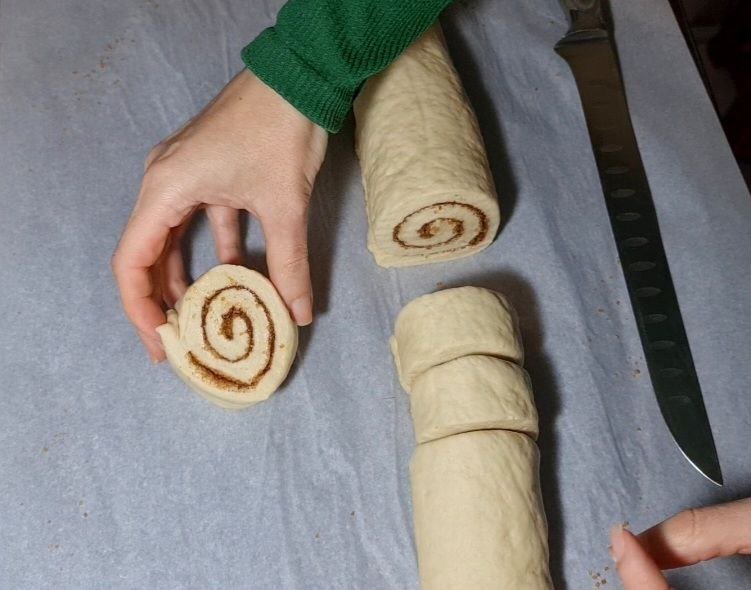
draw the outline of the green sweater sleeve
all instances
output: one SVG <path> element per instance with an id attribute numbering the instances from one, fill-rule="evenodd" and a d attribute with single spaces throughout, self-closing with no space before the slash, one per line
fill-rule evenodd
<path id="1" fill-rule="evenodd" d="M 309 119 L 332 133 L 339 131 L 361 84 L 369 77 L 383 70 L 432 24 L 450 0 L 289 0 L 279 12 L 276 25 L 265 30 L 241 52 L 247 67 Z"/>

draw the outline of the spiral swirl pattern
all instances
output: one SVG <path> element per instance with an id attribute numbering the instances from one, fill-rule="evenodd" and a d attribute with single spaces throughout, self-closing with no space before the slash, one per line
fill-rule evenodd
<path id="1" fill-rule="evenodd" d="M 241 389 L 252 388 L 256 386 L 269 370 L 273 362 L 275 334 L 273 323 L 268 308 L 253 290 L 240 286 L 231 286 L 217 290 L 204 302 L 201 315 L 201 330 L 204 350 L 214 358 L 202 363 L 201 357 L 205 354 L 188 352 L 191 363 L 208 378 Z M 248 377 L 240 381 L 221 370 L 227 364 L 237 365 L 241 363 L 245 364 L 241 372 Z M 254 332 L 266 335 L 264 339 L 254 339 Z"/>
<path id="2" fill-rule="evenodd" d="M 265 277 L 242 267 L 223 265 L 209 272 L 192 285 L 181 302 L 178 312 L 168 312 L 168 323 L 159 328 L 171 364 L 189 385 L 214 402 L 228 407 L 243 407 L 267 398 L 278 386 L 287 374 L 296 350 L 297 336 L 296 328 L 279 296 Z"/>
<path id="3" fill-rule="evenodd" d="M 468 204 L 451 201 L 446 201 L 423 207 L 406 216 L 393 230 L 393 241 L 405 249 L 422 249 L 427 251 L 437 249 L 443 252 L 452 251 L 476 245 L 484 240 L 488 230 L 488 220 L 486 214 L 479 208 Z"/>

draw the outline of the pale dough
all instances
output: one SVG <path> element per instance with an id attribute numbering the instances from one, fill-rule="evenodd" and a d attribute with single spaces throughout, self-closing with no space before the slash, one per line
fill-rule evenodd
<path id="1" fill-rule="evenodd" d="M 369 223 L 368 246 L 380 266 L 405 266 L 452 259 L 470 255 L 488 246 L 496 234 L 500 220 L 498 204 L 486 154 L 477 121 L 449 56 L 440 27 L 437 23 L 384 71 L 368 80 L 354 104 L 356 123 L 355 144 L 361 167 Z"/>
<path id="2" fill-rule="evenodd" d="M 552 590 L 548 567 L 547 531 L 538 478 L 538 451 L 534 442 L 524 434 L 496 430 L 463 433 L 418 445 L 410 465 L 416 541 L 422 590 Z"/>
<path id="3" fill-rule="evenodd" d="M 518 365 L 493 357 L 473 355 L 459 358 L 429 369 L 415 379 L 410 396 L 411 410 L 417 442 L 422 443 L 458 433 L 488 429 L 511 430 L 524 433 L 536 439 L 538 432 L 538 417 L 534 402 L 529 378 L 525 370 Z"/>
<path id="4" fill-rule="evenodd" d="M 476 287 L 467 286 L 440 291 L 419 297 L 406 305 L 397 318 L 391 345 L 401 384 L 409 392 L 416 377 L 430 368 L 445 362 L 467 355 L 485 355 L 499 357 L 522 365 L 523 350 L 515 313 L 505 297 L 493 291 Z"/>
<path id="5" fill-rule="evenodd" d="M 266 400 L 279 386 L 287 376 L 297 350 L 297 327 L 271 282 L 261 274 L 241 266 L 221 265 L 209 271 L 192 284 L 176 307 L 177 311 L 167 311 L 167 323 L 157 328 L 170 363 L 176 373 L 192 388 L 211 402 L 224 407 L 238 409 Z"/>

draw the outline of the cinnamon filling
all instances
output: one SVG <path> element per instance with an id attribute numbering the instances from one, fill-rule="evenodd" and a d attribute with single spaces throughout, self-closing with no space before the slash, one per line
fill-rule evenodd
<path id="1" fill-rule="evenodd" d="M 451 217 L 442 217 L 436 218 L 422 225 L 416 232 L 419 239 L 429 239 L 435 236 L 441 229 L 441 224 L 447 224 L 451 226 L 451 236 L 444 241 L 432 244 L 417 244 L 405 242 L 400 236 L 403 228 L 412 217 L 430 209 L 434 209 L 440 213 L 445 206 L 459 207 L 477 219 L 479 227 L 478 232 L 466 244 L 455 247 L 454 250 L 476 245 L 486 237 L 488 229 L 488 218 L 482 210 L 474 206 L 454 201 L 447 201 L 420 208 L 404 218 L 394 229 L 392 235 L 393 240 L 403 248 L 408 249 L 416 248 L 429 250 L 441 246 L 445 246 L 463 237 L 465 233 L 465 224 L 463 220 Z M 444 247 L 441 251 L 448 251 Z"/>
<path id="2" fill-rule="evenodd" d="M 239 318 L 246 326 L 248 337 L 248 344 L 244 352 L 240 357 L 232 359 L 225 357 L 210 343 L 207 332 L 207 318 L 212 302 L 224 292 L 231 289 L 247 291 L 264 313 L 268 321 L 269 329 L 266 341 L 267 346 L 266 361 L 263 367 L 247 381 L 242 381 L 226 375 L 204 364 L 191 352 L 187 353 L 189 362 L 199 371 L 204 379 L 221 388 L 253 389 L 271 368 L 275 349 L 275 331 L 271 315 L 267 307 L 254 291 L 246 287 L 238 285 L 233 285 L 216 291 L 204 301 L 201 317 L 201 327 L 204 346 L 216 358 L 233 363 L 241 361 L 249 357 L 254 348 L 254 332 L 250 316 L 241 308 L 234 306 L 222 314 L 219 332 L 226 340 L 232 340 L 234 336 L 233 328 L 235 319 Z"/>

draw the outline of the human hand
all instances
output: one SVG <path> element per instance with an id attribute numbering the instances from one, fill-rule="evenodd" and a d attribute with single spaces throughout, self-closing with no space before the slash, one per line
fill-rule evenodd
<path id="1" fill-rule="evenodd" d="M 307 253 L 307 212 L 314 181 L 324 158 L 328 135 L 247 70 L 242 70 L 216 98 L 182 128 L 152 149 L 147 158 L 144 176 L 137 202 L 112 259 L 112 266 L 125 312 L 136 328 L 153 361 L 158 362 L 166 358 L 155 328 L 166 321 L 162 304 L 172 307 L 188 287 L 180 245 L 181 236 L 192 215 L 200 208 L 206 209 L 214 238 L 216 254 L 221 263 L 242 264 L 239 224 L 239 211 L 246 210 L 259 220 L 265 237 L 267 262 L 271 279 L 299 326 L 312 322 L 312 294 Z"/>
<path id="2" fill-rule="evenodd" d="M 684 511 L 636 536 L 619 526 L 611 531 L 612 551 L 617 570 L 626 590 L 669 590 L 669 585 L 660 570 L 681 567 L 716 558 L 738 554 L 751 555 L 751 498 L 720 505 Z"/>

